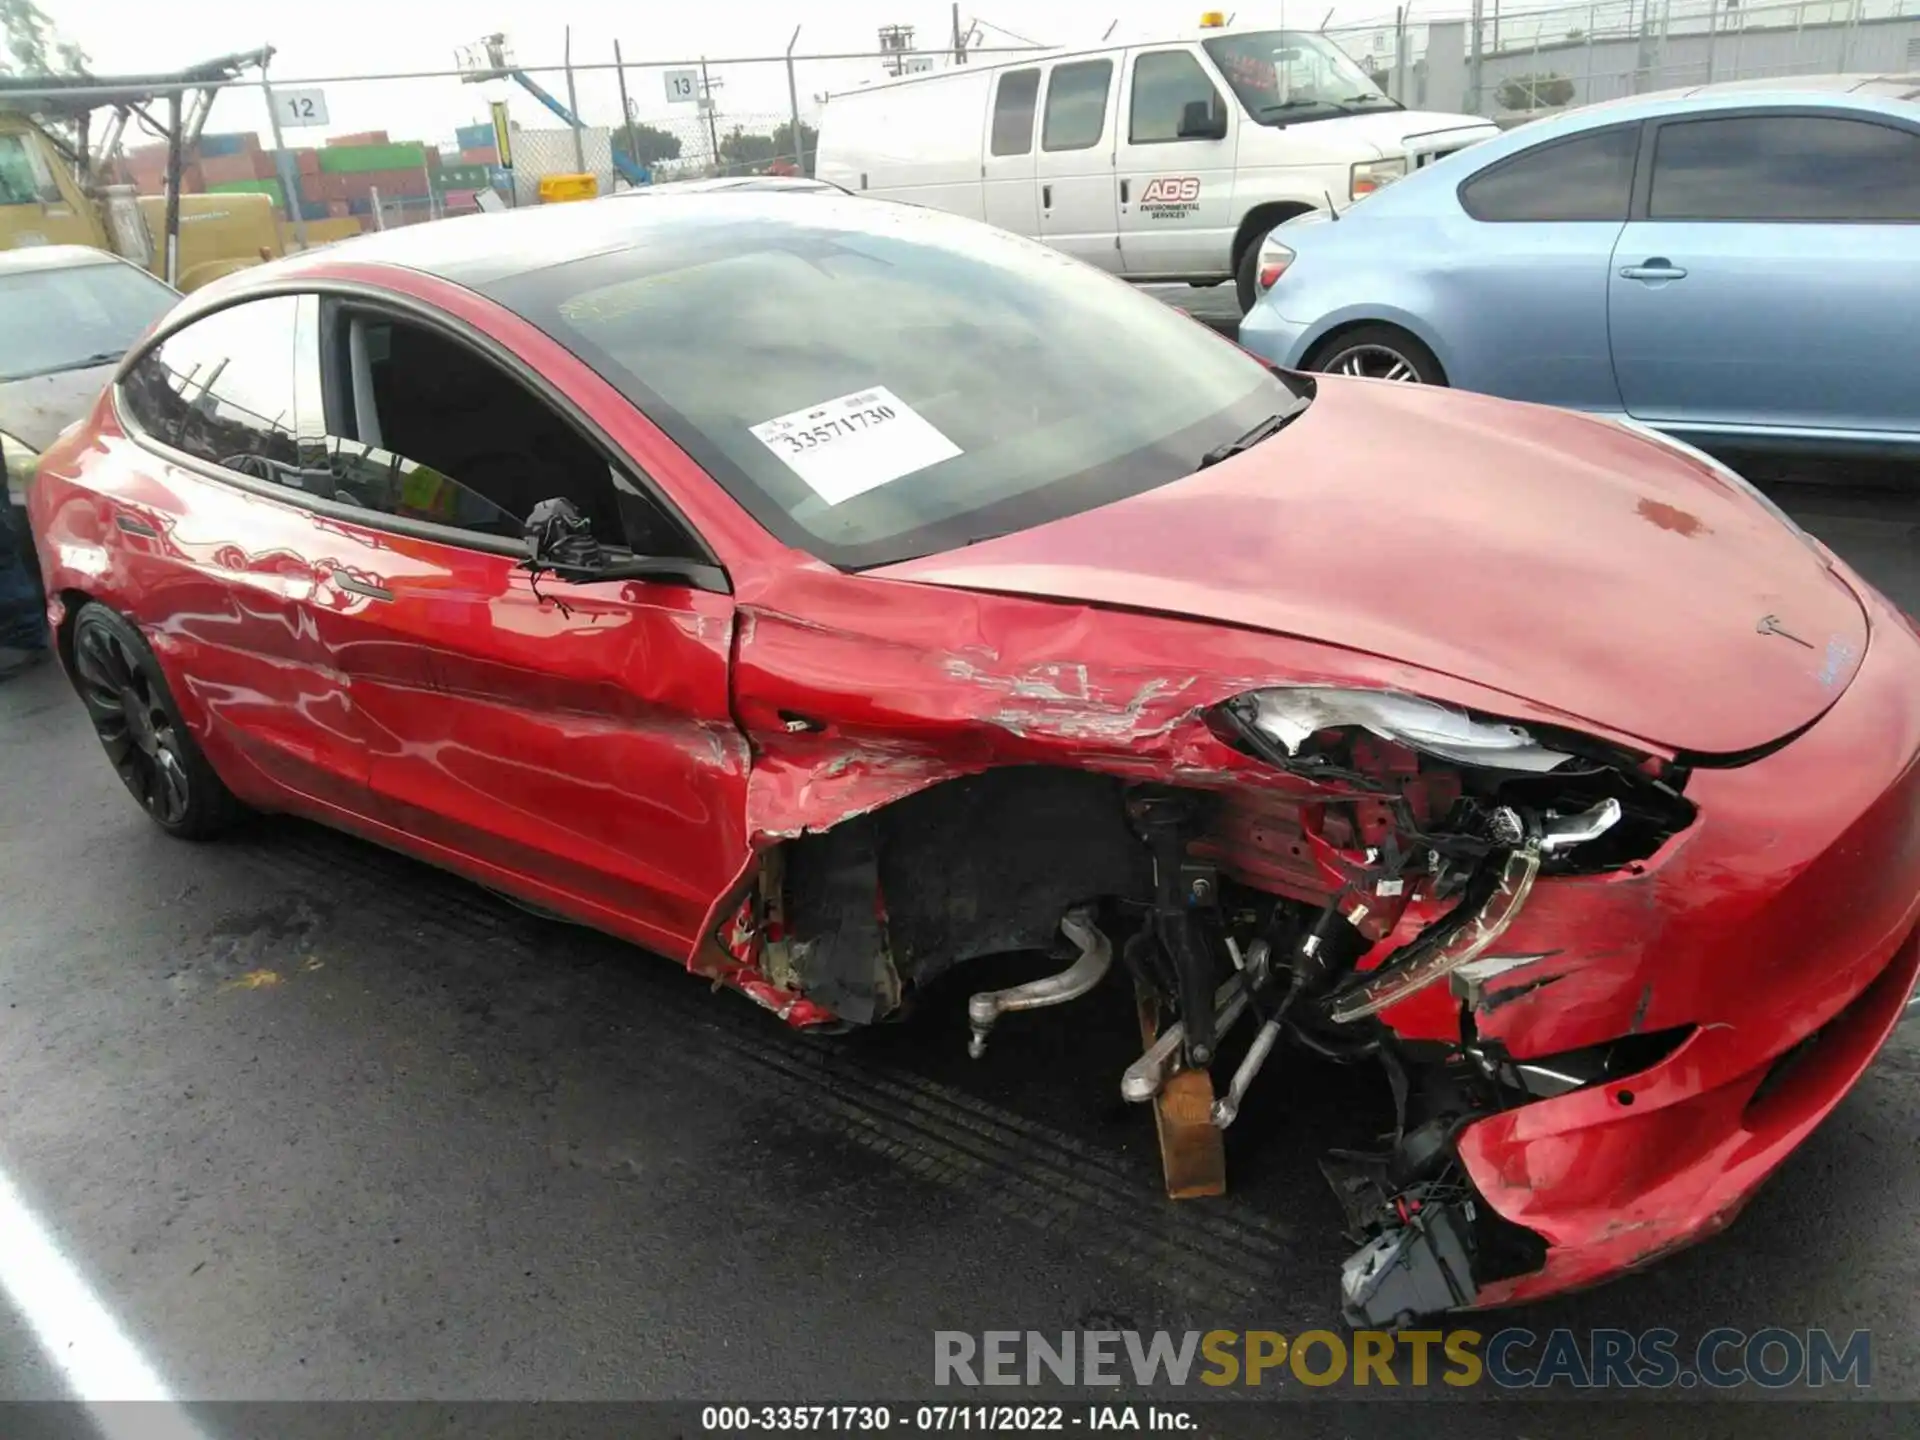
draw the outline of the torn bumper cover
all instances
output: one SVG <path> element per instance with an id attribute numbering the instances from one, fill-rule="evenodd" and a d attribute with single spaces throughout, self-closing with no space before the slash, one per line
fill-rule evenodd
<path id="1" fill-rule="evenodd" d="M 1471 1308 L 1528 1301 L 1611 1278 L 1720 1231 L 1860 1078 L 1900 1019 L 1920 973 L 1920 699 L 1906 682 L 1920 656 L 1913 630 L 1889 610 L 1877 606 L 1875 644 L 1855 685 L 1816 726 L 1779 752 L 1746 767 L 1697 770 L 1687 793 L 1700 805 L 1701 821 L 1636 872 L 1539 887 L 1500 948 L 1539 959 L 1500 976 L 1500 991 L 1467 1007 L 1478 1041 L 1517 1059 L 1552 1056 L 1619 1036 L 1693 1026 L 1685 1041 L 1649 1069 L 1519 1105 L 1466 1125 L 1454 1146 L 1477 1201 L 1545 1242 L 1545 1262 L 1521 1274 L 1490 1274 L 1478 1263 Z M 1459 999 L 1436 987 L 1382 1015 L 1405 1034 L 1460 1026 Z M 1792 842 L 1777 818 L 1787 804 L 1796 808 Z"/>

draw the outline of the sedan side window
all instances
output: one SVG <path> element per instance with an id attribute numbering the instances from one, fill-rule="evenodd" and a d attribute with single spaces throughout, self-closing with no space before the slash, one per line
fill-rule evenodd
<path id="1" fill-rule="evenodd" d="M 195 458 L 271 480 L 298 464 L 295 430 L 295 337 L 299 299 L 279 296 L 239 304 L 196 320 L 147 351 L 124 378 L 121 395 L 133 421 L 143 432 Z"/>
<path id="2" fill-rule="evenodd" d="M 1662 124 L 1657 135 L 1648 211 L 1650 220 L 1920 222 L 1920 135 L 1883 123 L 1830 115 L 1777 114 L 1733 116 Z"/>
<path id="3" fill-rule="evenodd" d="M 567 498 L 587 519 L 601 544 L 655 558 L 702 558 L 681 528 L 570 423 L 508 373 L 436 329 L 365 313 L 342 318 L 341 332 L 360 336 L 336 347 L 341 362 L 334 424 L 350 434 L 328 433 L 308 463 L 325 465 L 339 480 L 342 500 L 376 511 L 494 536 L 518 537 L 533 507 L 550 498 Z"/>
<path id="4" fill-rule="evenodd" d="M 1093 148 L 1102 137 L 1113 64 L 1109 59 L 1056 65 L 1050 75 L 1042 135 L 1042 150 L 1061 151 Z"/>
<path id="5" fill-rule="evenodd" d="M 1628 215 L 1641 126 L 1629 125 L 1585 134 L 1536 147 L 1498 163 L 1465 182 L 1458 193 L 1463 207 L 1473 219 L 1490 222 L 1532 222 L 1625 221 Z"/>

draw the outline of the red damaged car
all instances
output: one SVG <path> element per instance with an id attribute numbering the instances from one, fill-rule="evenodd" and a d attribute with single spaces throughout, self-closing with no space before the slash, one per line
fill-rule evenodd
<path id="1" fill-rule="evenodd" d="M 1276 1044 L 1389 1070 L 1403 1119 L 1386 1150 L 1329 1166 L 1361 1245 L 1340 1279 L 1354 1324 L 1533 1298 L 1606 1278 L 1717 1231 L 1855 1082 L 1901 1015 L 1920 963 L 1920 633 L 1732 472 L 1692 450 L 1605 420 L 1443 390 L 1277 372 L 1158 303 L 1051 251 L 947 215 L 841 197 L 741 194 L 546 209 L 402 230 L 256 269 L 196 293 L 129 355 L 87 422 L 44 454 L 30 506 L 61 654 L 113 765 L 165 830 L 200 838 L 249 806 L 319 818 L 622 936 L 732 985 L 796 1026 L 880 1021 L 949 969 L 993 952 L 1053 950 L 1059 974 L 971 999 L 975 1053 L 1046 1020 L 1002 1018 L 1130 980 L 1162 1023 L 1116 1085 L 1143 1104 L 1201 1085 L 1200 1125 L 1225 1129 Z"/>

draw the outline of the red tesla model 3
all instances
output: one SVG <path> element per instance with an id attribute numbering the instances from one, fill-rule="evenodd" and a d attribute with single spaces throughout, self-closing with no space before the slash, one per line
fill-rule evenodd
<path id="1" fill-rule="evenodd" d="M 1134 1102 L 1206 1076 L 1223 1129 L 1276 1044 L 1404 1076 L 1404 1125 L 1378 1156 L 1342 1160 L 1341 1195 L 1367 1242 L 1343 1268 L 1342 1305 L 1355 1324 L 1537 1297 L 1610 1276 L 1720 1229 L 1858 1078 L 1901 1015 L 1920 962 L 1920 633 L 1728 469 L 1685 447 L 1596 418 L 1439 390 L 1278 372 L 1155 302 L 1054 252 L 951 216 L 842 197 L 739 194 L 568 206 L 417 227 L 259 268 L 196 293 L 129 354 L 87 421 L 44 454 L 30 508 L 60 652 L 114 767 L 165 830 L 197 839 L 249 807 L 311 815 L 625 937 L 732 985 L 795 1025 L 876 1022 L 947 969 L 992 952 L 1052 950 L 1056 974 L 970 1000 L 976 1054 L 1047 1021 L 1013 1013 L 1072 1001 L 1123 970 L 1168 1022 L 1115 1084 Z"/>

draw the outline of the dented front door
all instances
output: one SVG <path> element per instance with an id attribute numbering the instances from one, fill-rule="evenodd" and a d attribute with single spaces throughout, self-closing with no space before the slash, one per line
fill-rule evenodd
<path id="1" fill-rule="evenodd" d="M 683 960 L 691 954 L 703 916 L 744 865 L 746 750 L 727 705 L 732 598 L 670 584 L 614 581 L 572 585 L 543 576 L 537 587 L 509 556 L 403 536 L 383 536 L 378 547 L 343 559 L 344 603 L 383 635 L 388 656 L 408 655 L 421 686 L 355 685 L 370 742 L 370 785 L 387 821 L 427 857 L 522 894 L 547 896 L 605 928 Z"/>

